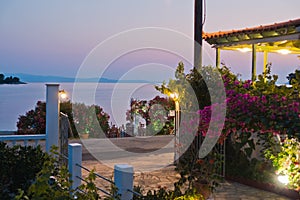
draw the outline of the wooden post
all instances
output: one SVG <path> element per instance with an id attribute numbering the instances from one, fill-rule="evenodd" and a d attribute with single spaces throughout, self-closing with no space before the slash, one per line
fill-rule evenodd
<path id="1" fill-rule="evenodd" d="M 256 44 L 252 44 L 252 76 L 251 78 L 253 82 L 256 80 Z"/>
<path id="2" fill-rule="evenodd" d="M 60 111 L 59 104 L 59 84 L 46 84 L 47 89 L 46 96 L 46 151 L 49 153 L 53 145 L 58 147 L 59 135 L 59 109 Z"/>
<path id="3" fill-rule="evenodd" d="M 81 168 L 75 164 L 83 165 L 82 164 L 82 145 L 78 143 L 73 143 L 68 145 L 68 155 L 68 168 L 71 175 L 71 178 L 70 178 L 72 182 L 71 188 L 72 190 L 76 190 L 81 184 L 81 179 L 77 178 L 78 177 L 82 178 L 81 177 Z"/>
<path id="4" fill-rule="evenodd" d="M 219 68 L 220 68 L 220 48 L 216 48 L 216 67 Z"/>
<path id="5" fill-rule="evenodd" d="M 125 164 L 119 164 L 114 166 L 114 180 L 115 184 L 118 189 L 118 192 L 121 196 L 121 200 L 129 200 L 133 198 L 133 193 L 128 191 L 128 190 L 132 191 L 133 189 L 133 167 L 129 165 Z"/>
<path id="6" fill-rule="evenodd" d="M 202 16 L 202 7 L 203 3 L 202 0 L 195 0 L 194 17 L 194 67 L 198 68 L 202 66 L 202 26 L 203 21 Z"/>

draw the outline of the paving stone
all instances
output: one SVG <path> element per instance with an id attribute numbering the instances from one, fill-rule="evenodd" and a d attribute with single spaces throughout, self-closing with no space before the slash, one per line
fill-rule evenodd
<path id="1" fill-rule="evenodd" d="M 288 200 L 290 199 L 270 192 L 269 192 L 250 187 L 239 183 L 224 181 L 217 189 L 213 194 L 214 200 Z M 146 192 L 149 190 L 156 190 L 160 187 L 166 188 L 171 190 L 174 189 L 174 183 L 181 178 L 179 174 L 174 171 L 174 166 L 169 166 L 169 167 L 156 171 L 144 173 L 138 172 L 134 174 L 134 185 L 142 186 L 142 189 Z M 95 168 L 96 172 L 106 177 L 112 178 L 113 173 L 113 169 L 110 168 L 96 161 L 86 161 L 82 164 L 89 169 Z M 110 187 L 110 183 L 96 179 L 96 184 L 102 186 L 108 190 Z M 87 176 L 88 172 L 82 170 L 83 177 Z"/>

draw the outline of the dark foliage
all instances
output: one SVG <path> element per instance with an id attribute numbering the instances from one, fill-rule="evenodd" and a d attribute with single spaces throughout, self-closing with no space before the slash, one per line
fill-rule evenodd
<path id="1" fill-rule="evenodd" d="M 92 114 L 96 115 L 99 124 L 104 133 L 107 133 L 109 130 L 109 124 L 108 122 L 109 118 L 108 114 L 104 112 L 102 108 L 96 105 L 89 106 L 82 104 L 72 104 L 70 101 L 60 102 L 60 111 L 65 114 L 67 114 L 69 119 L 72 132 L 75 137 L 78 137 L 78 132 L 80 127 L 75 125 L 73 113 L 78 114 L 74 116 L 79 116 L 86 117 L 87 114 Z M 45 134 L 46 124 L 46 103 L 44 102 L 38 101 L 34 109 L 29 111 L 24 115 L 19 116 L 17 124 L 17 134 Z M 84 124 L 82 120 L 81 124 L 90 125 L 84 122 Z M 95 128 L 95 122 L 93 126 Z"/>
<path id="2" fill-rule="evenodd" d="M 18 146 L 9 147 L 4 143 L 0 141 L 0 199 L 13 199 L 14 195 L 17 195 L 18 189 L 27 190 L 32 183 L 35 179 L 36 175 L 42 168 L 43 164 L 45 160 L 45 155 L 39 146 L 36 148 L 30 146 L 26 147 Z"/>
<path id="3" fill-rule="evenodd" d="M 20 84 L 24 82 L 21 82 L 19 78 L 18 77 L 14 77 L 10 76 L 9 77 L 5 77 L 4 74 L 0 74 L 0 84 Z"/>

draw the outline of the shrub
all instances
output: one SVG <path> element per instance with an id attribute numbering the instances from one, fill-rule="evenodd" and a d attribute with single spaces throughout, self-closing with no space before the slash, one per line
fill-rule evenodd
<path id="1" fill-rule="evenodd" d="M 148 101 L 144 100 L 136 100 L 132 99 L 130 103 L 130 109 L 126 113 L 126 119 L 131 125 L 134 121 L 134 115 L 139 115 L 145 120 L 146 124 L 146 135 L 167 135 L 171 133 L 174 128 L 174 117 L 168 116 L 168 112 L 171 110 L 174 110 L 175 105 L 173 100 L 169 98 L 161 97 L 157 96 L 152 99 Z"/>
<path id="2" fill-rule="evenodd" d="M 72 110 L 73 122 L 75 126 L 76 129 L 74 130 L 76 134 L 80 134 L 79 135 L 88 133 L 90 136 L 95 137 L 104 137 L 108 132 L 110 127 L 108 121 L 110 116 L 106 113 L 104 111 L 100 106 L 96 105 L 86 105 L 82 103 L 74 103 L 72 106 Z"/>
<path id="3" fill-rule="evenodd" d="M 10 199 L 16 194 L 18 189 L 27 190 L 32 183 L 35 179 L 36 175 L 42 168 L 43 164 L 46 159 L 45 155 L 39 145 L 36 149 L 30 146 L 26 147 L 18 146 L 9 147 L 4 143 L 0 141 L 0 199 Z"/>
<path id="4" fill-rule="evenodd" d="M 97 105 L 93 105 L 89 106 L 82 103 L 75 103 L 73 104 L 69 101 L 60 103 L 60 111 L 68 115 L 70 123 L 71 128 L 74 136 L 78 138 L 78 132 L 82 132 L 88 130 L 95 136 L 99 135 L 96 128 L 99 124 L 105 134 L 109 129 L 109 115 L 104 112 L 103 108 Z M 24 115 L 19 116 L 17 124 L 17 134 L 44 134 L 46 126 L 46 103 L 44 102 L 38 101 L 34 110 L 30 110 Z M 93 116 L 97 116 L 94 120 Z M 74 123 L 81 123 L 79 125 Z M 81 124 L 85 126 L 82 128 Z"/>
<path id="5" fill-rule="evenodd" d="M 290 139 L 286 138 L 282 143 L 277 145 L 278 148 L 271 148 L 266 150 L 265 153 L 266 158 L 271 160 L 273 165 L 274 166 L 276 170 L 276 174 L 282 176 L 288 176 L 288 182 L 287 184 L 289 188 L 294 189 L 300 192 L 300 144 L 298 139 L 294 138 Z"/>
<path id="6" fill-rule="evenodd" d="M 197 194 L 195 190 L 187 190 L 184 192 L 182 192 L 180 186 L 182 185 L 178 182 L 173 184 L 175 186 L 174 190 L 168 190 L 165 188 L 159 188 L 156 190 L 149 190 L 146 194 L 146 195 L 141 196 L 135 195 L 133 196 L 133 200 L 179 200 L 191 200 L 195 199 L 200 200 L 205 200 L 205 199 L 201 194 Z M 134 186 L 134 191 L 140 194 L 141 194 L 144 192 L 142 187 L 138 186 Z"/>
<path id="7" fill-rule="evenodd" d="M 18 131 L 17 129 L 17 134 L 43 134 L 45 133 L 46 123 L 46 105 L 44 102 L 38 101 L 34 110 L 27 111 L 25 115 L 23 115 L 19 116 L 17 124 Z"/>

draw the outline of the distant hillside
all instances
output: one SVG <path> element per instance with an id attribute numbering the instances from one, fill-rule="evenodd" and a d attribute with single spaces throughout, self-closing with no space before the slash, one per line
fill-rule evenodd
<path id="1" fill-rule="evenodd" d="M 26 82 L 34 83 L 41 82 L 41 83 L 48 82 L 56 82 L 60 83 L 65 82 L 75 82 L 75 80 L 78 82 L 92 82 L 111 83 L 115 83 L 119 82 L 124 83 L 151 83 L 151 82 L 143 80 L 122 80 L 120 81 L 112 79 L 104 78 L 95 78 L 86 78 L 76 79 L 71 77 L 53 76 L 47 76 L 35 75 L 19 73 L 16 75 Z"/>
<path id="2" fill-rule="evenodd" d="M 25 84 L 24 82 L 20 81 L 20 78 L 19 77 L 11 76 L 7 76 L 6 78 L 4 74 L 0 74 L 0 84 Z"/>

